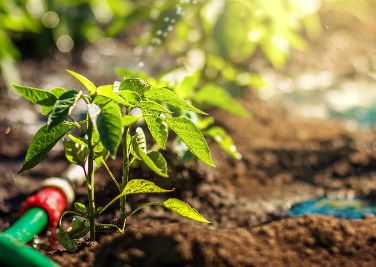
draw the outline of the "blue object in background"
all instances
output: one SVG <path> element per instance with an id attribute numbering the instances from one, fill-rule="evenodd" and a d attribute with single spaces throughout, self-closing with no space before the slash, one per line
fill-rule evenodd
<path id="1" fill-rule="evenodd" d="M 338 218 L 353 219 L 360 219 L 367 215 L 376 215 L 376 204 L 368 203 L 358 198 L 351 199 L 335 198 L 330 198 L 326 196 L 322 196 L 317 198 L 299 203 L 292 206 L 289 211 L 290 215 L 293 217 L 301 216 L 307 214 L 330 215 L 334 216 Z"/>

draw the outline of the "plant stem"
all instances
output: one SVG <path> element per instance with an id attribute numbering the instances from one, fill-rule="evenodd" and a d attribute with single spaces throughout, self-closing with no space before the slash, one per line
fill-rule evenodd
<path id="1" fill-rule="evenodd" d="M 88 170 L 86 179 L 87 187 L 88 193 L 87 191 L 88 203 L 88 216 L 90 224 L 90 239 L 95 242 L 95 205 L 94 182 L 94 149 L 92 140 L 93 136 L 93 125 L 90 119 L 88 119 L 88 129 L 87 127 L 88 143 L 89 152 L 88 159 Z"/>
<path id="2" fill-rule="evenodd" d="M 102 157 L 101 160 L 101 161 L 104 167 L 105 167 L 111 178 L 120 192 L 121 194 L 121 188 L 118 182 L 114 176 L 106 163 L 103 159 Z"/>
<path id="3" fill-rule="evenodd" d="M 127 141 L 128 127 L 124 127 L 123 138 L 122 142 L 123 148 L 123 164 L 122 173 L 121 188 L 121 192 L 123 191 L 125 187 L 128 182 L 129 176 L 129 149 L 127 144 L 128 142 Z M 125 226 L 125 220 L 127 216 L 125 205 L 126 203 L 126 196 L 122 196 L 120 199 L 120 225 L 123 230 Z"/>

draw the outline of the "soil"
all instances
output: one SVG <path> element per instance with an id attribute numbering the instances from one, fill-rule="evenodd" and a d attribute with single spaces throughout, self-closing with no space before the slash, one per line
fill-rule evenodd
<path id="1" fill-rule="evenodd" d="M 213 223 L 203 224 L 193 222 L 160 208 L 147 208 L 133 217 L 127 224 L 126 234 L 104 233 L 99 236 L 98 243 L 81 242 L 77 253 L 72 254 L 59 247 L 52 249 L 40 248 L 54 260 L 63 266 L 266 266 L 376 266 L 376 218 L 370 216 L 358 221 L 343 220 L 328 216 L 306 216 L 295 218 L 288 218 L 288 210 L 294 203 L 324 194 L 362 196 L 375 201 L 376 183 L 376 154 L 373 149 L 376 136 L 371 132 L 350 132 L 337 122 L 300 118 L 278 103 L 261 101 L 253 92 L 247 92 L 242 102 L 252 115 L 247 118 L 238 118 L 216 109 L 211 112 L 222 126 L 230 133 L 243 157 L 241 161 L 234 160 L 221 150 L 213 141 L 209 141 L 216 168 L 211 168 L 199 162 L 194 161 L 179 163 L 173 155 L 165 153 L 169 163 L 171 180 L 155 178 L 148 172 L 139 172 L 132 174 L 136 177 L 150 178 L 162 186 L 177 188 L 169 197 L 176 197 L 188 202 Z M 43 163 L 23 175 L 16 175 L 32 136 L 25 129 L 27 123 L 0 117 L 0 231 L 8 227 L 17 217 L 20 205 L 25 198 L 36 190 L 45 177 L 60 175 L 67 167 L 61 150 L 55 149 Z M 111 199 L 115 193 L 115 187 L 101 168 L 97 177 L 96 197 L 99 206 Z M 129 199 L 129 206 L 134 207 L 147 200 L 158 200 L 161 196 L 135 196 Z M 118 216 L 116 209 L 111 209 L 109 214 L 98 219 L 107 222 Z M 85 189 L 81 186 L 77 191 L 77 201 L 85 201 Z M 116 176 L 119 172 L 120 165 L 115 159 L 110 165 Z M 0 109 L 2 114 L 12 106 L 3 102 Z M 292 57 L 297 65 L 302 59 L 298 56 Z"/>

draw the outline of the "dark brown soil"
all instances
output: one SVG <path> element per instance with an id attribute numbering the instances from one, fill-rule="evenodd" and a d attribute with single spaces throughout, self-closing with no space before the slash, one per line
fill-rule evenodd
<path id="1" fill-rule="evenodd" d="M 96 255 L 93 266 L 105 266 L 109 263 L 113 266 L 136 266 L 140 267 L 175 266 L 273 266 L 287 265 L 292 266 L 374 266 L 376 255 L 376 226 L 374 218 L 368 220 L 353 222 L 326 217 L 306 216 L 295 219 L 286 219 L 250 229 L 240 228 L 226 230 L 183 223 L 166 225 L 158 227 L 131 227 L 126 235 L 117 235 L 103 239 L 100 245 L 95 247 Z"/>
<path id="2" fill-rule="evenodd" d="M 129 221 L 127 234 L 101 234 L 97 244 L 81 243 L 79 252 L 72 254 L 60 249 L 47 252 L 54 260 L 64 266 L 265 266 L 376 266 L 376 219 L 372 217 L 357 221 L 340 220 L 332 217 L 306 216 L 298 218 L 287 218 L 289 208 L 294 203 L 324 194 L 342 194 L 367 196 L 374 200 L 376 185 L 376 154 L 372 148 L 375 141 L 374 134 L 367 132 L 349 132 L 336 122 L 303 119 L 289 113 L 278 103 L 260 101 L 252 92 L 244 97 L 243 104 L 252 113 L 249 118 L 234 117 L 222 111 L 212 111 L 219 123 L 231 134 L 244 158 L 240 161 L 233 160 L 212 141 L 210 145 L 217 168 L 213 169 L 199 162 L 178 163 L 173 155 L 166 154 L 170 164 L 170 180 L 154 178 L 149 172 L 136 173 L 137 177 L 154 179 L 158 184 L 168 187 L 176 187 L 175 191 L 169 195 L 187 201 L 213 223 L 209 225 L 196 223 L 159 208 L 147 208 Z M 17 217 L 20 205 L 24 199 L 36 189 L 45 177 L 60 175 L 67 166 L 61 151 L 53 151 L 48 159 L 40 165 L 22 176 L 16 175 L 31 137 L 17 122 L 1 117 L 0 124 L 0 231 L 9 226 Z M 97 178 L 97 201 L 100 206 L 115 195 L 114 186 L 103 170 L 99 170 Z M 129 199 L 131 208 L 147 200 L 160 199 L 160 196 L 135 196 Z M 118 215 L 115 208 L 109 214 L 98 219 L 108 222 Z M 81 186 L 77 191 L 77 199 L 85 202 L 85 189 Z M 110 163 L 116 175 L 119 171 L 119 162 L 115 161 Z M 0 112 L 5 112 L 9 107 L 4 103 Z M 303 61 L 297 53 L 296 62 Z"/>

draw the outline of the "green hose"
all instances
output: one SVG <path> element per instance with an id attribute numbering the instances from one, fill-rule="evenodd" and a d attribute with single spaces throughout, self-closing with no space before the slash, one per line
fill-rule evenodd
<path id="1" fill-rule="evenodd" d="M 23 243 L 27 243 L 31 241 L 34 236 L 42 231 L 46 226 L 48 221 L 48 217 L 46 213 L 43 209 L 36 207 L 29 209 L 9 228 L 2 233 L 6 234 L 14 238 L 14 239 Z"/>
<path id="2" fill-rule="evenodd" d="M 30 241 L 36 233 L 37 234 L 44 229 L 48 221 L 48 217 L 46 213 L 43 209 L 35 207 L 28 210 L 9 228 L 0 234 L 0 262 L 7 266 L 16 267 L 30 266 L 31 267 L 57 267 L 59 266 L 46 256 L 31 247 L 24 245 L 22 242 L 26 243 Z"/>

